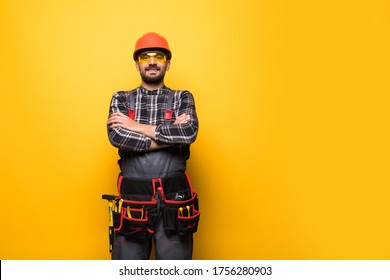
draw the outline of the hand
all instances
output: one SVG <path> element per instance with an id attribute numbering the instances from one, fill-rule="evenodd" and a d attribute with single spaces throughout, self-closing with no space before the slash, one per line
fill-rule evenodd
<path id="1" fill-rule="evenodd" d="M 116 112 L 118 113 L 114 113 L 109 116 L 107 123 L 110 127 L 110 128 L 121 127 L 130 130 L 136 123 L 136 122 L 127 116 L 120 112 Z"/>
<path id="2" fill-rule="evenodd" d="M 180 115 L 175 121 L 174 124 L 180 124 L 187 123 L 191 119 L 189 115 L 185 114 Z"/>

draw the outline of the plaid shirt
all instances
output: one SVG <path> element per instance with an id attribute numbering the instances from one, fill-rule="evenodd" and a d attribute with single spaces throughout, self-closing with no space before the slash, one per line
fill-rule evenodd
<path id="1" fill-rule="evenodd" d="M 156 143 L 183 146 L 188 146 L 196 140 L 198 129 L 198 121 L 196 113 L 194 100 L 192 94 L 187 91 L 173 91 L 165 86 L 157 90 L 150 91 L 142 87 L 135 88 L 132 92 L 136 91 L 135 100 L 135 121 L 144 124 L 156 125 L 155 136 Z M 151 139 L 139 133 L 119 127 L 113 128 L 108 127 L 108 136 L 112 145 L 122 150 L 137 152 L 144 152 L 149 151 L 151 143 Z M 111 101 L 109 113 L 120 112 L 127 115 L 129 107 L 127 96 L 130 92 L 121 91 L 114 94 Z M 172 105 L 173 115 L 171 124 L 165 124 L 164 113 L 167 107 L 168 93 L 174 94 Z M 174 120 L 181 114 L 188 114 L 191 118 L 189 122 L 177 125 L 173 124 Z"/>

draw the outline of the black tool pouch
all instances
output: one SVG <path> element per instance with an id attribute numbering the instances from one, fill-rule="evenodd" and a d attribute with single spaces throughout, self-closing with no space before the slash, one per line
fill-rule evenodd
<path id="1" fill-rule="evenodd" d="M 197 192 L 193 190 L 191 182 L 187 174 L 181 174 L 174 177 L 166 178 L 162 180 L 154 180 L 153 185 L 162 199 L 163 203 L 163 217 L 164 229 L 168 235 L 177 234 L 182 236 L 186 236 L 194 233 L 197 231 L 200 215 L 198 201 L 198 196 Z"/>
<path id="2" fill-rule="evenodd" d="M 114 229 L 117 234 L 123 234 L 126 238 L 131 239 L 145 239 L 149 237 L 153 234 L 155 230 L 156 214 L 156 203 L 149 201 L 142 201 L 124 200 L 122 206 L 121 212 L 119 215 L 118 224 L 116 224 Z"/>
<path id="3" fill-rule="evenodd" d="M 184 236 L 195 233 L 197 230 L 200 217 L 198 202 L 197 191 L 191 191 L 191 197 L 188 199 L 179 201 L 166 199 L 165 201 L 164 214 L 164 227 L 168 235 L 174 234 L 178 234 Z"/>
<path id="4" fill-rule="evenodd" d="M 115 204 L 117 207 L 117 211 L 114 211 L 114 230 L 116 234 L 124 236 L 129 239 L 145 239 L 151 236 L 155 231 L 157 212 L 157 202 L 155 199 L 155 192 L 150 185 L 144 186 L 145 182 L 130 180 L 126 178 L 120 177 L 118 184 L 118 188 L 121 195 L 115 200 Z M 122 203 L 119 202 L 122 198 Z"/>

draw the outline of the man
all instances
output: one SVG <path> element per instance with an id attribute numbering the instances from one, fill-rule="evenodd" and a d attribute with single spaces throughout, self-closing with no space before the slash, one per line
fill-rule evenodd
<path id="1" fill-rule="evenodd" d="M 141 73 L 141 86 L 131 91 L 118 92 L 112 96 L 108 121 L 108 134 L 111 144 L 119 149 L 119 164 L 121 172 L 118 181 L 119 196 L 116 200 L 114 209 L 115 233 L 112 254 L 112 259 L 149 259 L 153 240 L 157 259 L 192 259 L 193 241 L 192 234 L 196 231 L 200 213 L 198 208 L 196 192 L 192 190 L 191 184 L 186 173 L 186 162 L 190 156 L 189 147 L 196 139 L 198 131 L 198 123 L 193 96 L 189 91 L 174 91 L 165 86 L 164 81 L 165 74 L 170 68 L 172 54 L 166 39 L 159 34 L 150 32 L 145 34 L 137 40 L 133 56 L 136 68 Z"/>

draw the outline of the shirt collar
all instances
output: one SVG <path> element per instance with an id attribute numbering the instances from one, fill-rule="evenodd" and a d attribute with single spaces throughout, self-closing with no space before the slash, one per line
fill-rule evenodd
<path id="1" fill-rule="evenodd" d="M 164 86 L 158 89 L 154 90 L 149 90 L 141 86 L 140 85 L 140 90 L 142 94 L 151 95 L 159 95 L 167 92 L 168 91 L 170 90 L 164 85 Z"/>

